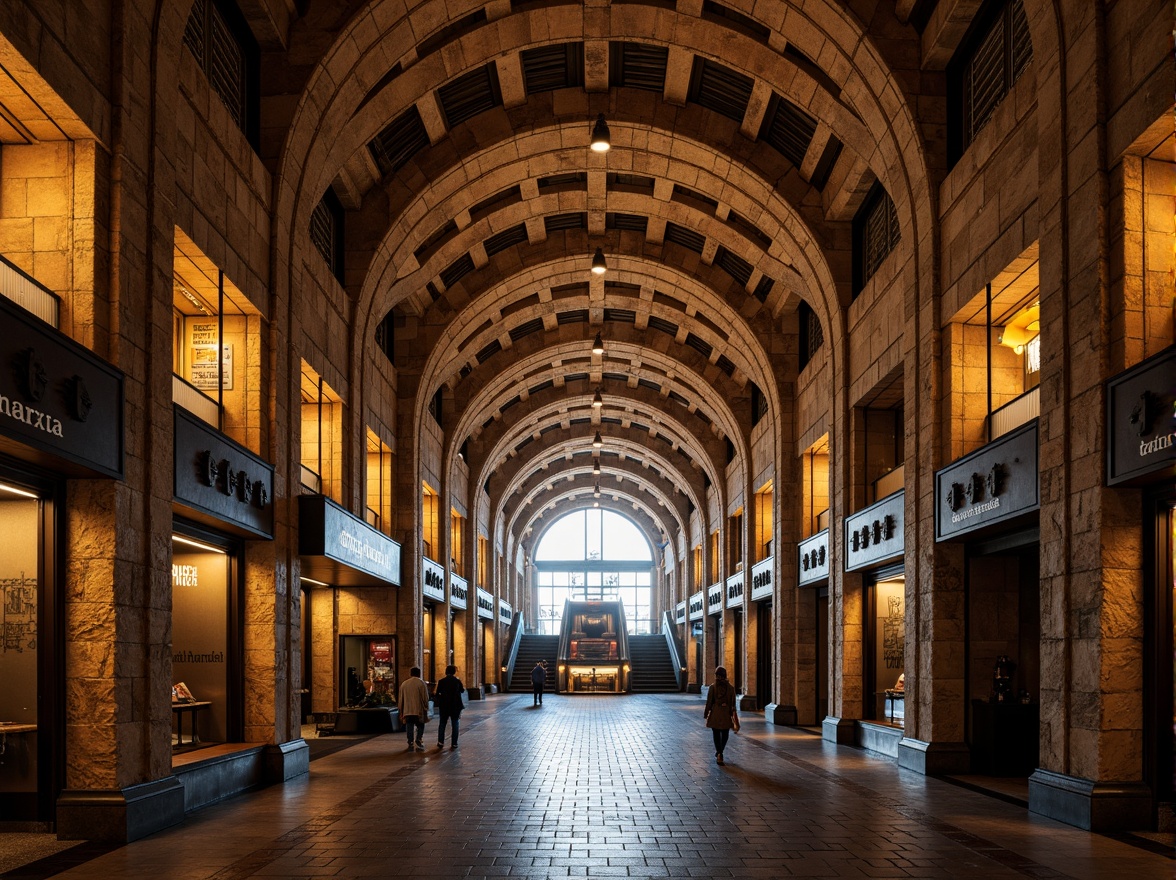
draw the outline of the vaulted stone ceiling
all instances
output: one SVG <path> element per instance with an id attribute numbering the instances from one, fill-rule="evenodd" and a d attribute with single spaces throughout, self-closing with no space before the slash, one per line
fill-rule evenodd
<path id="1" fill-rule="evenodd" d="M 839 339 L 850 297 L 850 219 L 876 179 L 887 188 L 906 230 L 915 222 L 927 189 L 920 134 L 907 105 L 922 73 L 895 69 L 918 58 L 918 35 L 888 4 L 820 2 L 645 3 L 425 2 L 408 11 L 390 0 L 339 13 L 337 4 L 314 4 L 294 28 L 288 58 L 318 58 L 288 75 L 279 92 L 301 77 L 299 104 L 280 154 L 279 216 L 292 216 L 293 251 L 305 244 L 309 215 L 330 186 L 348 210 L 347 281 L 356 345 L 353 387 L 363 389 L 369 359 L 386 357 L 375 343 L 377 328 L 391 329 L 398 387 L 419 442 L 430 399 L 444 387 L 446 479 L 462 452 L 472 488 L 488 489 L 492 528 L 514 547 L 527 542 L 540 514 L 589 505 L 599 482 L 602 504 L 628 513 L 658 542 L 682 532 L 713 486 L 723 511 L 727 476 L 749 486 L 754 407 L 762 404 L 776 464 L 792 434 L 793 383 L 797 369 L 796 308 L 802 298 L 815 310 L 827 339 Z M 613 148 L 604 154 L 589 150 L 590 130 L 599 113 L 607 119 Z M 599 246 L 609 262 L 605 276 L 589 275 L 590 259 Z M 823 354 L 838 371 L 845 356 L 830 344 Z M 590 351 L 597 332 L 606 342 L 602 356 Z M 598 431 L 606 443 L 598 453 L 590 443 Z"/>

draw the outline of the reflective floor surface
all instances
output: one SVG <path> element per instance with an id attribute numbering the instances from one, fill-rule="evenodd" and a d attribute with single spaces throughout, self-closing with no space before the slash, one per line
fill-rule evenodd
<path id="1" fill-rule="evenodd" d="M 722 767 L 716 765 L 710 732 L 703 727 L 701 697 L 688 695 L 548 696 L 542 708 L 532 708 L 530 695 L 495 695 L 472 703 L 462 717 L 460 748 L 436 748 L 437 721 L 428 724 L 425 752 L 407 751 L 403 734 L 380 735 L 313 761 L 309 776 L 198 811 L 184 824 L 55 873 L 12 875 L 117 880 L 124 878 L 390 878 L 528 877 L 813 878 L 1172 878 L 1176 873 L 1173 853 L 1075 829 L 1032 814 L 1021 805 L 898 769 L 893 760 L 857 749 L 825 743 L 810 732 L 765 725 L 760 716 L 745 712 L 742 731 L 732 736 Z"/>

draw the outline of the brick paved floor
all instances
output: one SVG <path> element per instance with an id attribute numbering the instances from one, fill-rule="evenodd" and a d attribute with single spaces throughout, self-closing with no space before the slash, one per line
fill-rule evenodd
<path id="1" fill-rule="evenodd" d="M 125 878 L 392 878 L 526 877 L 817 878 L 1173 878 L 1176 863 L 1160 854 L 1034 816 L 1019 806 L 898 769 L 892 760 L 830 744 L 807 732 L 771 727 L 751 713 L 728 748 L 726 767 L 716 767 L 709 732 L 702 727 L 702 701 L 698 696 L 547 697 L 543 708 L 532 709 L 530 695 L 497 695 L 471 705 L 463 715 L 460 749 L 436 750 L 436 721 L 429 723 L 426 753 L 408 753 L 401 734 L 380 736 L 313 762 L 309 777 L 203 809 L 179 826 L 112 852 L 56 876 L 105 880 Z"/>

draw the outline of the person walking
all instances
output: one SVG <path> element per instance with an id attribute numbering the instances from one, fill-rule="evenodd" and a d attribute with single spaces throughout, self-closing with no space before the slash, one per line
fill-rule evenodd
<path id="1" fill-rule="evenodd" d="M 408 750 L 416 749 L 424 751 L 423 738 L 425 724 L 428 719 L 428 711 L 429 697 L 427 687 L 421 677 L 421 668 L 413 666 L 410 672 L 410 677 L 401 684 L 398 696 L 398 705 L 399 715 L 407 733 Z"/>
<path id="2" fill-rule="evenodd" d="M 458 748 L 459 720 L 464 705 L 462 696 L 465 689 L 463 683 L 456 676 L 457 666 L 450 665 L 445 668 L 445 676 L 436 686 L 434 700 L 438 715 L 439 730 L 437 747 L 443 749 L 447 724 L 452 721 L 451 748 Z"/>
<path id="3" fill-rule="evenodd" d="M 531 672 L 531 677 L 533 688 L 533 706 L 541 706 L 543 701 L 543 694 L 545 687 L 547 672 L 545 667 L 542 661 L 537 661 Z"/>
<path id="4" fill-rule="evenodd" d="M 738 729 L 739 723 L 736 708 L 736 690 L 728 681 L 726 668 L 720 666 L 715 669 L 715 679 L 708 692 L 704 713 L 706 727 L 711 729 L 716 753 L 716 764 L 724 765 L 723 754 L 732 729 Z"/>

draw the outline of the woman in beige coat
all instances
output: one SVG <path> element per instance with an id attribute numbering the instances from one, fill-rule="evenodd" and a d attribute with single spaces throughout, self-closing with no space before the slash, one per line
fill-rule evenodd
<path id="1" fill-rule="evenodd" d="M 716 764 L 724 765 L 723 753 L 732 729 L 737 728 L 738 722 L 736 707 L 736 693 L 734 687 L 728 681 L 726 668 L 720 666 L 715 669 L 715 680 L 709 689 L 704 714 L 706 727 L 712 730 L 716 754 Z"/>

